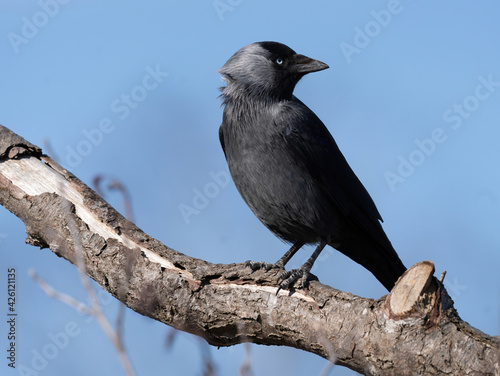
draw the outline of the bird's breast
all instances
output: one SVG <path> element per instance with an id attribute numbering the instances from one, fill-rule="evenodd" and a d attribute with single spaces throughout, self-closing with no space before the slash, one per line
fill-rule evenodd
<path id="1" fill-rule="evenodd" d="M 259 126 L 228 129 L 224 129 L 224 142 L 229 169 L 235 184 L 242 197 L 259 219 L 276 234 L 286 240 L 295 241 L 294 237 L 296 233 L 308 234 L 303 241 L 310 242 L 316 241 L 317 234 L 326 223 L 319 221 L 326 214 L 319 211 L 328 211 L 328 201 L 308 174 L 299 165 L 294 159 L 294 154 L 284 140 L 284 136 L 287 131 L 286 127 L 280 129 L 271 124 L 264 128 Z M 311 232 L 304 230 L 310 228 Z"/>

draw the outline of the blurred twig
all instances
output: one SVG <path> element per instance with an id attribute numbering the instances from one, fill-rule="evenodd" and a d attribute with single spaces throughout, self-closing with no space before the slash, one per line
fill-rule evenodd
<path id="1" fill-rule="evenodd" d="M 205 340 L 200 338 L 198 338 L 200 345 L 202 357 L 202 366 L 203 364 L 202 375 L 205 376 L 215 376 L 216 374 L 216 367 L 211 355 L 209 346 Z"/>
<path id="2" fill-rule="evenodd" d="M 173 328 L 168 328 L 168 332 L 166 337 L 165 340 L 165 345 L 167 349 L 168 350 L 172 349 L 173 345 L 179 331 Z"/>
<path id="3" fill-rule="evenodd" d="M 125 213 L 125 217 L 131 222 L 134 222 L 134 217 L 132 209 L 132 198 L 127 188 L 119 179 L 102 174 L 94 175 L 93 182 L 94 189 L 101 197 L 105 197 L 105 190 L 103 189 L 104 181 L 109 179 L 109 184 L 104 188 L 110 191 L 118 191 L 123 197 L 123 205 Z M 125 308 L 124 304 L 120 303 L 118 309 L 116 321 L 116 329 L 118 337 L 122 343 Z M 127 284 L 121 284 L 119 294 L 126 293 L 128 288 Z M 126 281 L 129 281 L 131 268 L 129 268 L 125 271 L 127 275 Z"/>
<path id="4" fill-rule="evenodd" d="M 82 313 L 90 315 L 94 314 L 93 310 L 84 303 L 67 294 L 60 292 L 56 290 L 46 282 L 43 278 L 38 275 L 34 269 L 30 269 L 28 273 L 30 277 L 34 279 L 35 281 L 46 294 L 50 297 L 58 300 L 72 307 Z"/>
<path id="5" fill-rule="evenodd" d="M 132 365 L 124 347 L 122 339 L 123 325 L 124 305 L 120 301 L 120 308 L 117 319 L 117 330 L 115 331 L 103 312 L 96 293 L 91 284 L 90 279 L 86 274 L 86 269 L 85 262 L 83 258 L 83 247 L 75 221 L 72 212 L 69 201 L 64 201 L 64 211 L 66 214 L 68 228 L 73 242 L 76 258 L 76 262 L 81 282 L 90 300 L 91 307 L 64 293 L 57 291 L 42 279 L 34 270 L 30 271 L 31 276 L 48 295 L 59 300 L 84 313 L 94 316 L 104 332 L 117 350 L 120 361 L 127 376 L 135 376 Z M 121 184 L 122 191 L 127 192 Z M 130 205 L 130 198 L 128 202 Z"/>
<path id="6" fill-rule="evenodd" d="M 126 218 L 131 222 L 135 222 L 135 221 L 132 209 L 132 200 L 128 190 L 124 184 L 118 179 L 107 175 L 100 174 L 93 177 L 93 185 L 95 190 L 101 197 L 105 198 L 105 192 L 102 188 L 103 183 L 106 179 L 110 181 L 106 188 L 110 191 L 116 191 L 120 192 L 123 197 L 123 205 Z"/>
<path id="7" fill-rule="evenodd" d="M 251 368 L 251 347 L 250 343 L 244 343 L 245 355 L 246 355 L 245 359 L 240 368 L 240 375 L 243 376 L 250 376 L 252 375 Z"/>
<path id="8" fill-rule="evenodd" d="M 109 322 L 102 312 L 101 308 L 97 300 L 97 296 L 86 276 L 84 276 L 88 283 L 84 283 L 86 291 L 89 296 L 92 303 L 92 307 L 90 307 L 67 294 L 58 291 L 51 286 L 32 269 L 29 274 L 47 295 L 60 301 L 70 306 L 83 313 L 94 316 L 97 320 L 107 336 L 108 336 L 117 350 L 121 361 L 127 375 L 131 376 L 135 375 L 130 362 L 119 337 L 114 332 Z"/>
<path id="9" fill-rule="evenodd" d="M 54 151 L 48 138 L 45 138 L 42 140 L 43 148 L 51 158 L 57 162 L 59 161 L 59 159 Z"/>
<path id="10" fill-rule="evenodd" d="M 93 314 L 97 321 L 116 349 L 125 372 L 129 376 L 135 375 L 132 365 L 125 350 L 121 337 L 119 337 L 108 320 L 103 313 L 99 303 L 97 295 L 90 282 L 90 278 L 86 275 L 85 271 L 86 269 L 83 257 L 83 247 L 78 232 L 74 218 L 71 214 L 71 208 L 69 202 L 65 200 L 65 210 L 67 214 L 66 218 L 68 218 L 67 224 L 70 231 L 71 237 L 73 239 L 76 258 L 76 265 L 78 268 L 81 282 L 86 292 L 90 299 Z"/>

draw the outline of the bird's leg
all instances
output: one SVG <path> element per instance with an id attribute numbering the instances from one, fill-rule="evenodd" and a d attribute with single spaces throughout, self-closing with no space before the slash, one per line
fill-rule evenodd
<path id="1" fill-rule="evenodd" d="M 285 266 L 289 261 L 295 254 L 304 244 L 304 242 L 299 241 L 295 243 L 294 243 L 290 249 L 274 264 L 278 266 L 284 268 Z"/>
<path id="2" fill-rule="evenodd" d="M 264 268 L 264 269 L 269 270 L 275 268 L 283 268 L 293 256 L 304 244 L 304 242 L 298 241 L 293 244 L 291 248 L 275 263 L 270 263 L 250 261 L 246 261 L 246 266 L 248 266 L 253 270 Z"/>
<path id="3" fill-rule="evenodd" d="M 295 269 L 291 271 L 285 271 L 280 275 L 280 279 L 285 279 L 280 285 L 277 292 L 281 289 L 287 289 L 297 281 L 302 276 L 302 286 L 304 289 L 307 285 L 311 269 L 315 261 L 326 245 L 326 241 L 322 240 L 318 245 L 315 250 L 311 256 L 299 269 Z"/>

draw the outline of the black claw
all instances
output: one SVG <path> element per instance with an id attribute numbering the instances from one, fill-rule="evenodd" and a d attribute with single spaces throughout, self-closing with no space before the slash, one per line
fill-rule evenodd
<path id="1" fill-rule="evenodd" d="M 282 282 L 281 281 L 280 287 L 284 289 L 288 289 L 291 286 L 300 278 L 300 272 L 299 274 L 298 270 L 293 270 L 286 279 Z"/>
<path id="2" fill-rule="evenodd" d="M 303 289 L 307 289 L 308 285 L 309 285 L 310 275 L 308 271 L 305 271 L 302 276 L 302 287 Z"/>
<path id="3" fill-rule="evenodd" d="M 309 270 L 301 268 L 297 269 L 290 271 L 285 271 L 280 274 L 279 280 L 284 280 L 280 284 L 277 293 L 282 289 L 288 289 L 292 286 L 302 277 L 302 281 L 301 285 L 303 289 L 307 288 L 309 281 L 310 275 Z"/>
<path id="4" fill-rule="evenodd" d="M 279 274 L 277 278 L 278 283 L 281 282 L 276 292 L 277 296 L 281 290 L 286 290 L 293 286 L 301 277 L 302 279 L 301 288 L 307 288 L 310 275 L 309 271 L 307 267 L 302 266 L 302 267 L 290 271 L 282 270 Z M 268 271 L 272 269 L 284 269 L 280 262 L 274 263 L 258 262 L 249 260 L 245 262 L 246 266 L 251 268 L 253 272 L 254 271 L 261 269 Z"/>
<path id="5" fill-rule="evenodd" d="M 291 273 L 292 272 L 288 271 L 284 270 L 284 271 L 280 273 L 278 277 L 278 281 L 282 281 L 288 279 L 290 277 Z"/>

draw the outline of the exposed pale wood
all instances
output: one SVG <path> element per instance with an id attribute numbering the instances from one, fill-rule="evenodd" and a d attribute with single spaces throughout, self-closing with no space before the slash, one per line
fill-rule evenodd
<path id="1" fill-rule="evenodd" d="M 386 305 L 389 309 L 392 318 L 406 317 L 413 313 L 419 307 L 420 303 L 427 306 L 423 308 L 431 309 L 435 306 L 434 301 L 437 297 L 436 295 L 437 285 L 433 277 L 435 269 L 433 263 L 429 261 L 424 261 L 416 264 L 405 272 L 393 289 L 387 299 Z M 424 299 L 429 300 L 424 302 Z"/>

